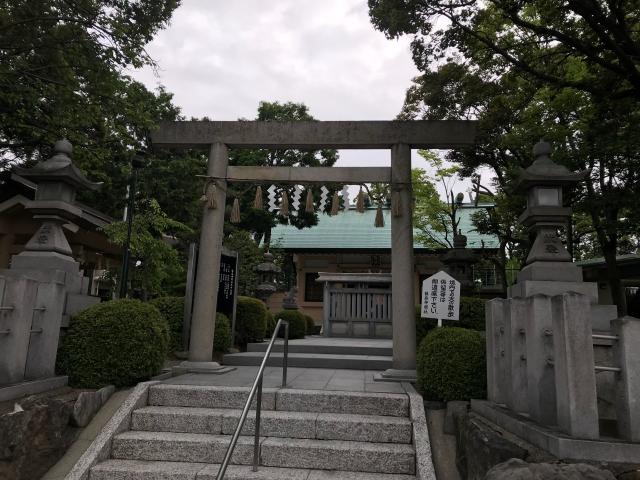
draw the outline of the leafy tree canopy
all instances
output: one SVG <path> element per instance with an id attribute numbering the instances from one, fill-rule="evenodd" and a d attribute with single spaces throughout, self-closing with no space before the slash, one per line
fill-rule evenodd
<path id="1" fill-rule="evenodd" d="M 74 162 L 94 180 L 106 183 L 101 193 L 94 195 L 84 195 L 83 199 L 97 208 L 114 215 L 122 209 L 131 151 L 147 147 L 147 133 L 160 119 L 175 119 L 179 111 L 171 102 L 171 95 L 162 88 L 152 92 L 125 74 L 125 68 L 154 64 L 144 47 L 159 30 L 167 25 L 172 13 L 180 3 L 176 0 L 141 0 L 134 2 L 117 0 L 12 0 L 0 2 L 0 168 L 16 163 L 41 159 L 49 155 L 49 147 L 57 140 L 66 136 L 76 148 Z"/>
<path id="2" fill-rule="evenodd" d="M 179 251 L 171 245 L 179 241 L 180 236 L 191 233 L 190 229 L 185 225 L 168 217 L 161 209 L 158 202 L 154 199 L 137 202 L 135 215 L 133 221 L 130 249 L 133 262 L 135 266 L 130 269 L 129 276 L 132 291 L 137 291 L 145 298 L 149 296 L 162 296 L 180 294 L 184 293 L 184 284 L 186 276 L 185 267 L 185 260 Z M 119 220 L 104 227 L 104 231 L 111 242 L 117 245 L 124 246 L 127 238 L 127 223 Z M 120 271 L 115 271 L 110 274 L 117 277 Z"/>
<path id="3" fill-rule="evenodd" d="M 435 65 L 460 59 L 473 60 L 468 63 L 472 69 L 482 65 L 486 76 L 499 76 L 513 68 L 528 77 L 558 88 L 567 87 L 588 93 L 599 98 L 640 98 L 640 32 L 637 0 L 491 0 L 480 2 L 461 2 L 457 0 L 368 0 L 372 23 L 391 38 L 406 34 L 414 35 L 412 46 L 414 60 L 420 71 L 427 71 Z"/>
<path id="4" fill-rule="evenodd" d="M 500 196 L 510 197 L 512 181 L 520 168 L 531 164 L 531 147 L 542 137 L 554 144 L 554 160 L 574 170 L 590 170 L 590 178 L 564 198 L 575 208 L 577 219 L 566 234 L 569 250 L 577 255 L 603 255 L 607 262 L 609 279 L 614 299 L 623 312 L 624 298 L 615 256 L 637 246 L 634 199 L 638 194 L 640 151 L 640 109 L 638 105 L 638 55 L 632 53 L 638 46 L 638 2 L 580 1 L 547 1 L 515 2 L 504 0 L 484 2 L 403 2 L 391 0 L 369 0 L 373 23 L 391 36 L 409 33 L 415 35 L 412 47 L 416 63 L 423 72 L 409 89 L 400 117 L 440 119 L 465 118 L 478 120 L 477 146 L 451 152 L 447 159 L 459 163 L 462 175 L 469 175 L 481 166 L 489 166 L 495 173 L 495 188 Z M 502 248 L 506 248 L 514 231 L 499 223 L 518 216 L 509 208 L 518 208 L 518 202 L 501 202 L 500 210 L 476 219 L 482 229 L 499 233 Z"/>

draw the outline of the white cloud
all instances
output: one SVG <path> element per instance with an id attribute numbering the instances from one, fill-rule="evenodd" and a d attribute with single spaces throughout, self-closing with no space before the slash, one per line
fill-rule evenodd
<path id="1" fill-rule="evenodd" d="M 409 49 L 409 39 L 388 40 L 370 24 L 366 0 L 184 0 L 175 12 L 169 27 L 158 34 L 148 47 L 149 53 L 160 65 L 158 78 L 150 68 L 131 72 L 133 76 L 152 88 L 162 83 L 174 96 L 174 101 L 187 117 L 208 117 L 214 120 L 234 120 L 240 118 L 255 118 L 260 100 L 304 102 L 315 117 L 321 120 L 379 120 L 392 119 L 400 112 L 406 88 L 418 73 L 412 61 Z M 339 165 L 389 165 L 388 151 L 342 151 Z M 424 162 L 414 152 L 413 165 L 424 167 Z"/>

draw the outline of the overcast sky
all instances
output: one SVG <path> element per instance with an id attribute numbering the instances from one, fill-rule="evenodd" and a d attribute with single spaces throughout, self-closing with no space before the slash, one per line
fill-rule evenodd
<path id="1" fill-rule="evenodd" d="M 186 117 L 208 117 L 213 120 L 254 119 L 259 101 L 302 102 L 308 106 L 312 115 L 319 120 L 391 120 L 400 112 L 407 87 L 418 73 L 412 61 L 409 49 L 409 38 L 388 40 L 370 24 L 366 0 L 184 0 L 173 16 L 169 27 L 158 34 L 147 48 L 160 67 L 156 75 L 148 68 L 130 73 L 151 88 L 161 84 L 174 94 L 174 102 Z M 338 166 L 389 165 L 389 151 L 342 150 Z M 424 168 L 426 164 L 413 152 L 413 166 Z"/>

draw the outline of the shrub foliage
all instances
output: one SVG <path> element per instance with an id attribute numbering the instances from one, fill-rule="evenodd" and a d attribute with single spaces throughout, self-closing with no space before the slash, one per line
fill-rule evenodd
<path id="1" fill-rule="evenodd" d="M 467 329 L 456 327 L 444 327 L 435 329 L 428 333 L 419 346 L 417 358 L 417 387 L 426 399 L 443 401 L 460 400 L 468 400 L 472 398 L 486 398 L 486 376 L 485 339 L 482 333 Z"/>
<path id="2" fill-rule="evenodd" d="M 461 297 L 460 304 L 460 320 L 443 320 L 443 326 L 450 326 L 463 328 L 480 331 L 485 331 L 485 304 L 486 300 L 474 297 Z M 437 327 L 437 320 L 429 318 L 421 318 L 421 312 L 419 304 L 416 308 L 416 344 L 419 345 L 429 332 L 433 329 Z"/>
<path id="3" fill-rule="evenodd" d="M 306 334 L 309 335 L 314 333 L 315 329 L 315 323 L 314 319 L 310 316 L 308 315 L 304 315 L 306 323 Z"/>
<path id="4" fill-rule="evenodd" d="M 216 315 L 214 337 L 214 346 L 213 344 L 214 351 L 225 353 L 232 345 L 232 335 L 230 322 L 227 316 L 218 312 Z"/>
<path id="5" fill-rule="evenodd" d="M 297 310 L 283 310 L 275 315 L 276 323 L 279 318 L 289 322 L 289 339 L 298 339 L 302 338 L 306 335 L 307 323 L 304 315 Z M 280 329 L 279 336 L 284 336 L 284 329 Z"/>
<path id="6" fill-rule="evenodd" d="M 166 297 L 160 297 L 149 301 L 149 303 L 158 309 L 167 322 L 169 327 L 170 339 L 169 347 L 170 351 L 183 351 L 182 338 L 182 331 L 184 315 L 184 297 L 172 296 Z"/>
<path id="7" fill-rule="evenodd" d="M 61 343 L 58 354 L 58 366 L 60 371 L 69 376 L 69 384 L 76 387 L 97 388 L 110 384 L 120 387 L 133 385 L 158 373 L 161 369 L 166 357 L 169 341 L 169 331 L 167 322 L 155 307 L 137 300 L 121 299 L 95 305 L 75 316 L 71 320 L 69 328 Z"/>
<path id="8" fill-rule="evenodd" d="M 239 345 L 245 345 L 250 342 L 262 341 L 265 337 L 267 316 L 267 309 L 263 302 L 258 299 L 243 296 L 239 296 L 237 301 L 236 318 L 236 340 Z"/>
<path id="9" fill-rule="evenodd" d="M 276 320 L 273 313 L 267 310 L 266 325 L 265 338 L 271 338 L 275 329 L 276 324 Z"/>

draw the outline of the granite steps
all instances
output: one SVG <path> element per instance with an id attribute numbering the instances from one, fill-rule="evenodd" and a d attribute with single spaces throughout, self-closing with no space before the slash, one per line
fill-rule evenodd
<path id="1" fill-rule="evenodd" d="M 340 339 L 317 337 L 313 337 L 300 340 L 293 340 L 289 342 L 288 351 L 288 365 L 292 367 L 370 370 L 385 370 L 392 367 L 392 347 L 390 341 L 375 339 L 368 340 L 360 339 Z M 223 357 L 223 364 L 231 366 L 253 366 L 260 365 L 268 344 L 264 342 L 259 343 L 248 343 L 246 352 L 228 354 Z M 268 361 L 268 366 L 281 366 L 283 361 L 283 342 L 274 344 L 272 353 Z"/>
<path id="2" fill-rule="evenodd" d="M 359 370 L 374 370 L 378 371 L 392 368 L 392 356 L 374 355 L 346 354 L 297 353 L 289 353 L 287 361 L 289 367 L 312 368 L 344 369 Z M 240 352 L 242 353 L 226 354 L 223 358 L 223 364 L 227 366 L 256 366 L 261 364 L 264 356 L 264 352 Z M 273 352 L 268 360 L 267 366 L 282 366 L 283 362 L 283 353 L 279 352 Z"/>
<path id="3" fill-rule="evenodd" d="M 280 389 L 263 389 L 259 472 L 252 472 L 254 411 L 250 414 L 238 443 L 226 478 L 239 480 L 302 479 L 406 480 L 415 478 L 415 450 L 412 444 L 412 425 L 409 419 L 409 402 L 406 394 Z M 161 384 L 149 388 L 148 405 L 134 410 L 131 419 L 131 430 L 116 435 L 112 442 L 111 459 L 94 466 L 89 480 L 178 480 L 215 478 L 218 463 L 222 460 L 248 394 L 248 388 Z"/>
<path id="4" fill-rule="evenodd" d="M 160 462 L 125 460 L 108 460 L 93 468 L 90 480 L 215 480 L 220 464 L 187 463 L 183 462 Z M 341 472 L 312 469 L 262 467 L 256 472 L 252 472 L 252 467 L 244 465 L 230 465 L 225 476 L 225 480 L 415 480 L 415 476 L 398 474 L 379 474 L 364 472 L 343 471 Z"/>

